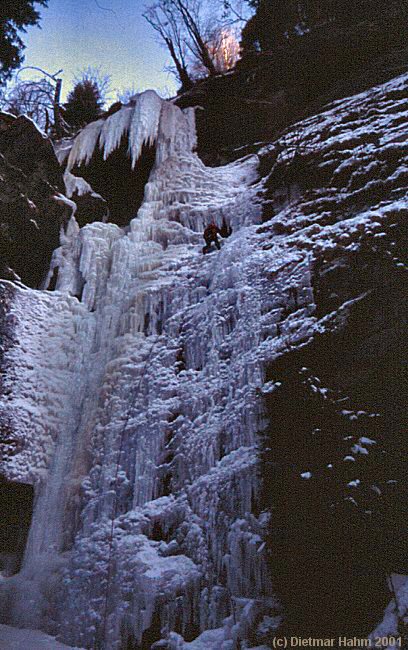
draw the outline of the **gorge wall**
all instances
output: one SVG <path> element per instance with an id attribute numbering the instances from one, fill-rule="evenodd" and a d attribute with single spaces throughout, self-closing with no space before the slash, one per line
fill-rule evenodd
<path id="1" fill-rule="evenodd" d="M 102 178 L 104 160 L 127 146 L 131 169 L 149 169 L 142 203 L 133 218 L 78 226 L 74 215 L 64 227 L 41 291 L 5 280 L 1 284 L 1 474 L 6 485 L 33 486 L 34 501 L 27 496 L 26 518 L 32 518 L 24 550 L 2 541 L 1 623 L 44 630 L 72 647 L 117 649 L 208 649 L 269 648 L 275 633 L 337 629 L 351 634 L 353 619 L 369 633 L 378 623 L 383 634 L 397 632 L 398 616 L 391 602 L 381 623 L 389 597 L 384 588 L 385 573 L 405 569 L 405 544 L 396 545 L 388 492 L 397 485 L 398 503 L 404 503 L 406 445 L 402 434 L 403 400 L 406 393 L 406 360 L 402 334 L 406 321 L 406 261 L 408 76 L 402 77 L 327 107 L 324 112 L 289 128 L 279 139 L 254 154 L 223 167 L 207 168 L 197 156 L 193 109 L 185 111 L 147 91 L 106 119 L 88 125 L 62 153 L 68 194 Z M 389 537 L 374 539 L 370 523 L 368 549 L 380 549 L 375 561 L 362 564 L 353 553 L 334 566 L 332 549 L 346 550 L 343 532 L 357 514 L 369 522 L 381 512 L 388 520 Z M 202 256 L 202 230 L 211 219 L 231 233 L 219 251 Z M 337 576 L 330 603 L 337 612 L 333 623 L 324 598 Z M 338 547 L 333 540 L 333 521 L 340 522 Z M 361 553 L 362 541 L 352 533 L 353 546 Z M 357 565 L 364 569 L 362 578 L 351 579 Z M 400 608 L 405 605 L 404 586 L 400 591 Z"/>
<path id="2" fill-rule="evenodd" d="M 51 142 L 35 125 L 31 120 L 23 116 L 17 118 L 9 114 L 0 112 L 0 277 L 11 279 L 20 279 L 29 286 L 40 286 L 48 270 L 53 250 L 59 245 L 60 227 L 67 223 L 72 213 L 73 205 L 63 194 L 65 189 L 62 173 L 55 156 Z"/>

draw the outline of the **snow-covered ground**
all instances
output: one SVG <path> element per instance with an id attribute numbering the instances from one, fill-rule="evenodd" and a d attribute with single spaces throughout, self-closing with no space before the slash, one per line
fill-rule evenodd
<path id="1" fill-rule="evenodd" d="M 58 642 L 55 638 L 36 630 L 27 629 L 23 630 L 0 624 L 0 650 L 82 650 Z"/>
<path id="2" fill-rule="evenodd" d="M 34 516 L 21 573 L 4 579 L 0 588 L 0 602 L 7 603 L 5 623 L 49 631 L 65 641 L 91 649 L 104 638 L 107 648 L 114 650 L 133 637 L 143 647 L 157 639 L 158 629 L 174 648 L 234 650 L 254 623 L 271 631 L 276 623 L 276 607 L 263 554 L 264 517 L 256 518 L 252 509 L 257 497 L 257 435 L 266 425 L 261 395 L 274 387 L 264 382 L 267 363 L 325 328 L 331 317 L 321 322 L 316 318 L 311 273 L 313 259 L 357 246 L 362 236 L 380 237 L 398 213 L 408 214 L 408 200 L 392 188 L 389 200 L 361 208 L 327 224 L 327 205 L 351 195 L 362 169 L 357 160 L 401 146 L 403 106 L 396 120 L 386 96 L 407 84 L 404 76 L 378 89 L 335 104 L 327 112 L 300 125 L 309 156 L 321 157 L 327 168 L 332 151 L 342 151 L 343 168 L 336 163 L 331 183 L 311 199 L 283 200 L 280 212 L 260 227 L 263 184 L 257 175 L 258 156 L 251 156 L 221 168 L 207 169 L 193 152 L 195 137 L 193 116 L 147 92 L 132 106 L 86 128 L 71 149 L 68 166 L 90 159 L 98 138 L 107 156 L 128 132 L 130 152 L 136 162 L 144 141 L 157 142 L 157 156 L 139 213 L 126 231 L 113 224 L 92 223 L 79 230 L 73 219 L 54 256 L 49 278 L 58 266 L 56 292 L 17 289 L 10 313 L 17 342 L 6 354 L 7 371 L 4 382 L 13 391 L 2 397 L 0 408 L 7 409 L 20 451 L 4 461 L 0 471 L 11 479 L 33 483 L 36 491 Z M 233 229 L 220 251 L 202 256 L 202 229 L 212 219 Z M 334 182 L 348 167 L 355 165 L 349 187 L 339 188 Z M 299 126 L 285 138 L 285 150 L 296 147 Z M 342 118 L 358 110 L 360 116 L 352 123 Z M 395 168 L 395 178 L 407 172 L 403 166 Z M 365 137 L 369 128 L 375 132 L 375 141 Z M 282 231 L 272 230 L 279 220 Z"/>

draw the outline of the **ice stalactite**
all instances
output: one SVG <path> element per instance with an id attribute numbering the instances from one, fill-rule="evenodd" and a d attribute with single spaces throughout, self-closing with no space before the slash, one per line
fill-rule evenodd
<path id="1" fill-rule="evenodd" d="M 78 201 L 79 222 L 83 225 L 93 220 L 91 206 L 93 202 L 97 220 L 102 220 L 104 202 L 100 195 L 104 196 L 110 216 L 109 220 L 121 226 L 126 226 L 136 215 L 143 202 L 144 191 L 153 167 L 158 165 L 182 151 L 191 153 L 196 144 L 194 109 L 182 111 L 171 103 L 163 101 L 152 91 L 147 91 L 132 98 L 130 103 L 113 114 L 92 123 L 82 130 L 73 141 L 68 152 L 69 143 L 61 143 L 59 152 L 61 161 L 67 159 L 65 177 L 67 195 L 71 196 Z"/>
<path id="2" fill-rule="evenodd" d="M 76 166 L 89 163 L 96 149 L 101 148 L 105 161 L 119 146 L 125 137 L 128 143 L 128 151 L 134 168 L 140 156 L 143 145 L 151 146 L 159 140 L 161 151 L 159 161 L 160 163 L 173 152 L 182 148 L 191 150 L 195 143 L 194 121 L 192 118 L 193 112 L 190 108 L 184 113 L 171 103 L 161 100 L 154 91 L 148 90 L 132 98 L 130 103 L 114 114 L 91 123 L 81 131 L 75 139 L 67 159 L 67 170 L 70 171 Z"/>

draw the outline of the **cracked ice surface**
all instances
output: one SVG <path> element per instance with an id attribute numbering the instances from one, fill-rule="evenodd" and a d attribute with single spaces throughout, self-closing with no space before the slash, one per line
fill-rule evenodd
<path id="1" fill-rule="evenodd" d="M 104 637 L 108 649 L 119 649 L 129 636 L 140 642 L 158 615 L 163 636 L 168 633 L 174 648 L 234 648 L 262 599 L 272 596 L 263 557 L 263 522 L 252 514 L 258 491 L 256 435 L 266 424 L 260 395 L 274 388 L 264 377 L 265 364 L 292 346 L 300 345 L 347 312 L 347 305 L 317 321 L 310 272 L 314 258 L 354 249 L 363 235 L 383 232 L 397 215 L 407 212 L 406 200 L 395 193 L 388 202 L 323 225 L 320 194 L 337 199 L 338 191 L 329 186 L 308 201 L 285 206 L 270 222 L 259 228 L 261 184 L 257 184 L 257 156 L 252 156 L 222 168 L 207 169 L 192 151 L 195 139 L 192 116 L 163 101 L 156 126 L 157 109 L 153 107 L 151 128 L 142 122 L 136 144 L 157 130 L 157 156 L 139 213 L 126 232 L 113 224 L 92 223 L 79 230 L 73 219 L 51 264 L 59 269 L 56 293 L 18 289 L 9 316 L 15 319 L 16 344 L 6 353 L 6 380 L 14 391 L 2 399 L 21 438 L 22 449 L 3 464 L 2 471 L 11 478 L 35 483 L 37 494 L 33 522 L 22 572 L 3 581 L 0 598 L 8 599 L 9 623 L 44 629 L 68 643 L 91 648 Z M 337 126 L 338 116 L 362 104 L 361 119 L 365 121 L 370 101 L 379 103 L 388 86 L 347 100 L 304 124 L 310 156 L 329 155 L 348 142 Z M 232 226 L 233 233 L 219 251 L 203 257 L 201 231 L 209 219 Z M 128 106 L 109 118 L 115 133 L 103 137 L 109 151 L 128 128 L 134 108 Z M 93 124 L 81 133 L 76 151 L 77 161 L 89 159 L 103 127 Z M 370 115 L 384 144 L 397 139 L 400 126 L 378 112 Z M 347 150 L 347 158 L 373 152 L 372 145 L 363 143 L 357 154 Z M 277 219 L 288 227 L 283 235 L 272 231 Z M 326 151 L 328 131 L 333 130 L 334 147 Z M 296 304 L 290 296 L 291 286 L 297 289 Z"/>

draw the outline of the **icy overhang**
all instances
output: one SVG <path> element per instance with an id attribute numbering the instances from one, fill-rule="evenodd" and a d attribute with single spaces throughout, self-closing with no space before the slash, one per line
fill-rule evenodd
<path id="1" fill-rule="evenodd" d="M 78 134 L 68 157 L 67 170 L 71 171 L 74 167 L 89 164 L 96 150 L 101 150 L 104 161 L 121 145 L 123 138 L 127 138 L 127 149 L 133 171 L 142 152 L 142 146 L 151 147 L 157 144 L 161 152 L 160 161 L 173 151 L 182 150 L 192 150 L 196 144 L 194 113 L 193 108 L 183 111 L 172 103 L 162 99 L 152 90 L 148 90 L 133 97 L 130 103 L 105 119 L 100 119 L 88 125 Z"/>
<path id="2" fill-rule="evenodd" d="M 151 89 L 133 97 L 129 104 L 105 118 L 87 125 L 76 137 L 68 156 L 65 177 L 71 179 L 81 176 L 96 193 L 101 195 L 107 202 L 110 214 L 109 220 L 121 226 L 127 225 L 136 215 L 144 199 L 145 188 L 153 169 L 170 157 L 182 153 L 190 156 L 196 145 L 195 121 L 193 108 L 183 111 L 171 102 L 163 100 Z"/>

